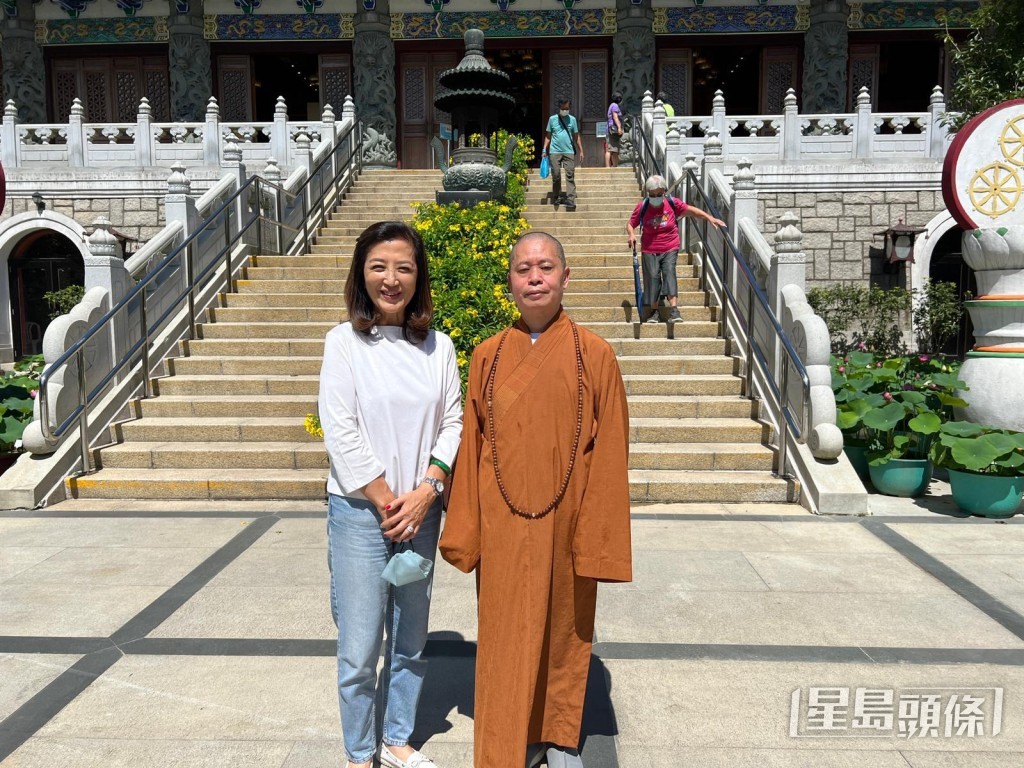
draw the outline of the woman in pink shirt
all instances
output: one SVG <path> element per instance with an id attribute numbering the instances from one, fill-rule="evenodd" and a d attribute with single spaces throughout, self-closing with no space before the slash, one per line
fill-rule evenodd
<path id="1" fill-rule="evenodd" d="M 636 241 L 635 228 L 641 227 L 642 264 L 644 279 L 644 293 L 650 305 L 650 311 L 646 318 L 641 317 L 642 322 L 659 322 L 658 304 L 660 296 L 665 295 L 670 309 L 667 322 L 672 324 L 682 319 L 678 310 L 676 264 L 680 247 L 679 218 L 686 215 L 706 220 L 716 227 L 725 227 L 725 222 L 676 198 L 665 196 L 667 182 L 661 175 L 651 175 L 645 185 L 647 197 L 636 206 L 627 224 L 627 229 L 630 247 L 635 247 Z"/>

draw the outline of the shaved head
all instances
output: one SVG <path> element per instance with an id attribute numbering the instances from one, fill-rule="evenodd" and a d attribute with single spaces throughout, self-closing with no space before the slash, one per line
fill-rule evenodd
<path id="1" fill-rule="evenodd" d="M 540 240 L 552 247 L 560 261 L 563 268 L 567 266 L 564 249 L 560 241 L 549 233 L 538 230 L 531 230 L 520 236 L 512 247 L 510 257 L 510 272 L 513 266 L 514 266 L 519 246 L 535 239 Z"/>

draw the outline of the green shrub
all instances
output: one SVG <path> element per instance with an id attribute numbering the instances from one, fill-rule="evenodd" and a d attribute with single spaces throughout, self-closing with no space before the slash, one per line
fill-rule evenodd
<path id="1" fill-rule="evenodd" d="M 85 292 L 84 286 L 73 284 L 62 289 L 48 292 L 43 294 L 43 298 L 47 301 L 50 307 L 51 311 L 49 316 L 51 320 L 67 313 L 82 300 Z"/>
<path id="2" fill-rule="evenodd" d="M 518 317 L 518 311 L 506 293 L 509 253 L 513 242 L 530 227 L 512 207 L 492 200 L 466 209 L 456 205 L 416 204 L 417 212 L 411 223 L 423 238 L 428 257 L 435 314 L 434 328 L 450 335 L 457 351 L 460 374 L 465 388 L 470 354 L 480 342 L 512 324 Z"/>
<path id="3" fill-rule="evenodd" d="M 829 330 L 833 353 L 843 355 L 854 349 L 871 351 L 883 356 L 899 355 L 906 351 L 902 328 L 904 315 L 911 309 L 911 294 L 902 288 L 894 288 L 887 290 L 847 284 L 836 284 L 831 286 L 813 288 L 807 292 L 808 302 L 819 316 L 823 318 Z"/>
<path id="4" fill-rule="evenodd" d="M 960 322 L 964 312 L 964 307 L 958 294 L 957 286 L 951 282 L 933 282 L 928 279 L 922 292 L 915 291 L 915 300 L 913 312 L 914 332 L 915 340 L 920 353 L 941 353 L 946 343 L 957 335 L 960 329 Z"/>

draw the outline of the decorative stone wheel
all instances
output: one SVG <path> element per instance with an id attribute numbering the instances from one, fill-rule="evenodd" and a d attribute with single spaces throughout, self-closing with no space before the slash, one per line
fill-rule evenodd
<path id="1" fill-rule="evenodd" d="M 1022 192 L 1021 178 L 1013 167 L 1000 162 L 994 162 L 977 171 L 969 185 L 970 200 L 976 210 L 994 218 L 1013 210 L 1020 199 Z"/>
<path id="2" fill-rule="evenodd" d="M 1024 115 L 1008 122 L 1000 137 L 999 142 L 1003 155 L 1008 161 L 1017 166 L 1024 167 Z"/>

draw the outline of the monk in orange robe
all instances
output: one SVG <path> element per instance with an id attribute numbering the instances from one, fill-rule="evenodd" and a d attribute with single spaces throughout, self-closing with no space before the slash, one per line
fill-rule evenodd
<path id="1" fill-rule="evenodd" d="M 530 231 L 511 250 L 509 283 L 522 317 L 516 325 L 480 344 L 472 355 L 462 437 L 440 549 L 444 558 L 463 572 L 477 571 L 479 626 L 475 691 L 475 767 L 480 768 L 517 768 L 539 764 L 546 754 L 550 766 L 578 766 L 583 704 L 590 661 L 598 581 L 631 581 L 631 556 L 628 477 L 628 415 L 624 386 L 614 352 L 604 340 L 572 322 L 560 305 L 569 276 L 561 243 L 549 234 Z"/>

